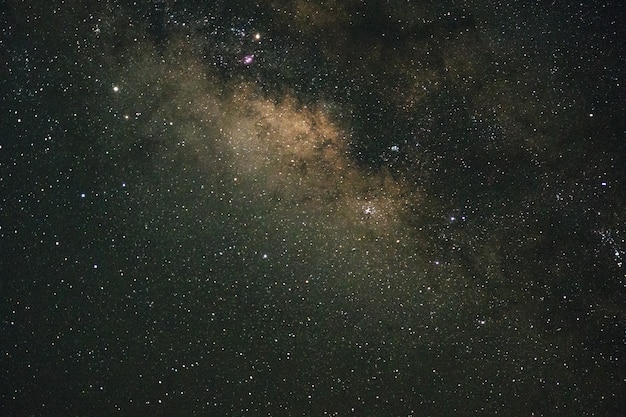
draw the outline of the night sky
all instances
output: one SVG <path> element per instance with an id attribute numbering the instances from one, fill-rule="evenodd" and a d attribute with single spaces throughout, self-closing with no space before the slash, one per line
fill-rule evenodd
<path id="1" fill-rule="evenodd" d="M 167 1 L 5 1 L 0 8 L 0 416 L 619 416 L 626 405 L 626 71 L 624 9 L 620 1 L 352 0 Z"/>

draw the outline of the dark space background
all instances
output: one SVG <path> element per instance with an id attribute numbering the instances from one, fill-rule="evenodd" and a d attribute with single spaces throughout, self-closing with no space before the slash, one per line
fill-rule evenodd
<path id="1" fill-rule="evenodd" d="M 626 404 L 626 298 L 626 154 L 624 8 L 619 1 L 289 1 L 6 1 L 0 4 L 0 412 L 4 416 L 451 416 L 618 416 Z"/>

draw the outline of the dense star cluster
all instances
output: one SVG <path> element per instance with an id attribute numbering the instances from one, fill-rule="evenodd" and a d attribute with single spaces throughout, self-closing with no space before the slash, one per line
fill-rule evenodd
<path id="1" fill-rule="evenodd" d="M 7 1 L 0 8 L 0 415 L 393 416 L 618 416 L 626 404 L 626 125 L 624 8 L 616 1 L 577 2 L 503 1 L 307 1 L 183 1 Z"/>

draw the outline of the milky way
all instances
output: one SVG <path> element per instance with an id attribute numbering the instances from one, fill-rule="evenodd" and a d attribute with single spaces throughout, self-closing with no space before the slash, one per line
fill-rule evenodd
<path id="1" fill-rule="evenodd" d="M 618 415 L 623 408 L 625 321 L 624 125 L 622 8 L 611 1 L 596 5 L 542 5 L 534 3 L 309 1 L 249 2 L 120 1 L 29 4 L 10 0 L 1 15 L 0 65 L 3 121 L 0 127 L 0 227 L 2 298 L 0 411 L 7 415 L 317 415 L 323 416 L 462 415 Z"/>

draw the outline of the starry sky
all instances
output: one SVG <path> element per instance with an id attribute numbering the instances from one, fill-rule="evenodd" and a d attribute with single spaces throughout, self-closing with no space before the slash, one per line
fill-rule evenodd
<path id="1" fill-rule="evenodd" d="M 389 0 L 43 1 L 6 0 L 0 9 L 0 414 L 10 416 L 242 416 L 617 416 L 626 404 L 626 185 L 625 12 L 620 2 Z"/>

